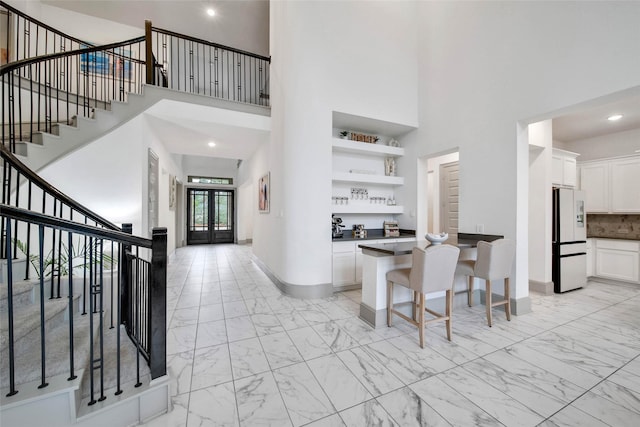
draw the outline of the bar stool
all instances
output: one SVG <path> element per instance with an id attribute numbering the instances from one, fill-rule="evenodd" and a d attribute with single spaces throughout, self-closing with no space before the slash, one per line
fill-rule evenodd
<path id="1" fill-rule="evenodd" d="M 492 326 L 492 307 L 505 305 L 506 318 L 510 322 L 510 295 L 509 278 L 515 253 L 515 244 L 512 240 L 506 239 L 499 239 L 492 242 L 480 241 L 477 246 L 477 260 L 459 260 L 457 266 L 456 273 L 468 276 L 468 304 L 470 308 L 473 304 L 473 281 L 475 277 L 486 280 L 486 293 L 485 300 L 487 320 L 490 327 Z M 492 281 L 504 279 L 504 300 L 496 302 L 492 302 L 492 294 L 491 287 Z"/>
<path id="2" fill-rule="evenodd" d="M 420 347 L 424 349 L 424 328 L 426 324 L 438 321 L 446 321 L 447 340 L 451 341 L 451 312 L 453 295 L 452 290 L 455 271 L 460 250 L 456 247 L 449 245 L 431 245 L 424 249 L 416 247 L 412 249 L 412 267 L 393 270 L 386 273 L 387 285 L 387 324 L 391 326 L 393 313 L 419 327 Z M 413 290 L 412 314 L 411 318 L 393 309 L 393 287 L 394 283 Z M 446 303 L 445 314 L 441 314 L 425 307 L 425 294 L 432 293 L 446 290 Z M 434 319 L 424 320 L 425 311 L 433 315 Z"/>

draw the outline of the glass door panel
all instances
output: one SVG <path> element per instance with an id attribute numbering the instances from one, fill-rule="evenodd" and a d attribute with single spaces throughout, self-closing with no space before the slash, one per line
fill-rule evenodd
<path id="1" fill-rule="evenodd" d="M 234 190 L 201 189 L 188 189 L 188 202 L 187 211 L 188 223 L 187 244 L 234 243 L 234 202 Z"/>

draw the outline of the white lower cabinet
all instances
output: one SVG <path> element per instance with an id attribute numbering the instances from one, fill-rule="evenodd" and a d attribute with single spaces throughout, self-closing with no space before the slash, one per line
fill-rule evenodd
<path id="1" fill-rule="evenodd" d="M 595 244 L 596 248 L 595 259 L 595 276 L 610 279 L 640 283 L 640 242 L 608 239 L 596 239 Z"/>
<path id="2" fill-rule="evenodd" d="M 587 277 L 595 276 L 594 275 L 594 260 L 593 239 L 589 238 L 591 239 L 587 239 L 586 248 L 586 261 Z"/>
<path id="3" fill-rule="evenodd" d="M 333 242 L 333 256 L 332 277 L 333 287 L 339 287 L 360 284 L 362 283 L 362 249 L 357 246 L 364 243 L 371 244 L 388 244 L 415 241 L 415 238 L 400 238 L 396 239 L 364 240 L 341 242 Z"/>
<path id="4" fill-rule="evenodd" d="M 355 273 L 354 253 L 333 253 L 333 286 L 341 286 L 350 285 L 355 283 Z"/>

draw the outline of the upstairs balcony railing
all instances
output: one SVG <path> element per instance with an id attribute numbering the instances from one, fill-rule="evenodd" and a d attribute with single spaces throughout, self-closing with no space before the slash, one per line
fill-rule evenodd
<path id="1" fill-rule="evenodd" d="M 127 102 L 129 93 L 141 93 L 143 84 L 162 86 L 174 90 L 256 105 L 269 106 L 269 74 L 270 58 L 162 29 L 153 27 L 150 21 L 145 22 L 145 35 L 129 40 L 97 47 L 61 32 L 0 1 L 0 21 L 4 29 L 3 44 L 0 48 L 0 80 L 2 96 L 2 143 L 9 146 L 12 152 L 21 153 L 17 144 L 34 141 L 33 134 L 40 132 L 52 133 L 56 123 L 69 124 L 75 116 L 91 117 L 94 109 L 108 109 L 112 100 Z"/>
<path id="2" fill-rule="evenodd" d="M 228 100 L 265 106 L 269 106 L 269 72 L 270 58 L 154 27 L 147 21 L 146 31 L 147 47 L 151 46 L 156 65 L 166 78 L 166 86 L 170 89 L 209 96 Z M 152 64 L 147 64 L 148 73 Z M 159 83 L 147 80 L 147 83 Z"/>

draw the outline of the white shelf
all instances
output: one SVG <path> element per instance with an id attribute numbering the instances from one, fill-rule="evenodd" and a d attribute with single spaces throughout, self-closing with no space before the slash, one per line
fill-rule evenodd
<path id="1" fill-rule="evenodd" d="M 395 186 L 399 186 L 404 184 L 404 177 L 390 176 L 367 174 L 362 174 L 339 172 L 333 172 L 333 176 L 332 178 L 334 182 L 344 182 L 365 183 Z"/>
<path id="2" fill-rule="evenodd" d="M 379 204 L 363 204 L 341 205 L 336 205 L 331 205 L 332 213 L 339 214 L 402 214 L 404 210 L 403 206 L 397 205 L 392 206 Z"/>
<path id="3" fill-rule="evenodd" d="M 404 148 L 398 147 L 394 147 L 378 144 L 373 144 L 335 138 L 332 140 L 333 151 L 339 152 L 363 154 L 374 156 L 387 157 L 398 157 L 404 155 Z"/>

